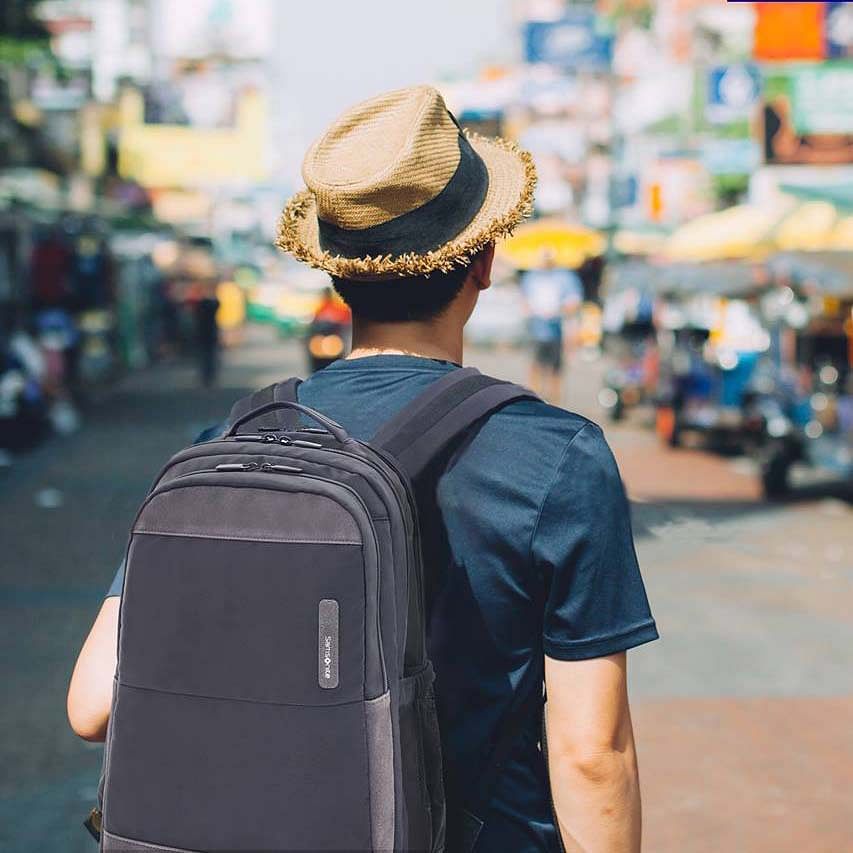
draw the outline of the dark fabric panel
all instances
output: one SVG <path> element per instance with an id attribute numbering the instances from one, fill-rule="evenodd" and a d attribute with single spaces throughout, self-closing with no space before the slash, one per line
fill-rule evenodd
<path id="1" fill-rule="evenodd" d="M 403 666 L 403 638 L 408 637 L 407 622 L 409 571 L 408 540 L 405 518 L 411 518 L 404 489 L 396 473 L 388 470 L 388 463 L 368 448 L 362 448 L 374 461 L 334 451 L 272 444 L 266 445 L 221 441 L 207 448 L 198 448 L 177 455 L 173 464 L 163 476 L 161 482 L 168 482 L 184 474 L 212 468 L 217 464 L 251 461 L 292 464 L 301 467 L 308 474 L 334 479 L 355 489 L 367 506 L 377 528 L 381 565 L 384 578 L 382 582 L 382 612 L 395 616 L 395 631 L 389 634 L 383 629 L 386 658 L 390 649 L 399 649 L 400 657 L 398 668 Z M 424 656 L 422 635 L 419 642 L 413 637 L 411 647 L 417 666 L 422 665 Z M 121 594 L 120 578 L 113 594 Z M 392 603 L 391 593 L 396 594 L 396 604 Z M 384 522 L 383 518 L 393 519 L 396 523 Z M 388 471 L 388 479 L 379 471 Z M 385 534 L 390 524 L 390 535 Z"/>
<path id="2" fill-rule="evenodd" d="M 364 559 L 365 645 L 365 696 L 370 699 L 380 695 L 387 689 L 379 631 L 378 601 L 379 597 L 379 559 L 375 531 L 365 510 L 365 506 L 355 490 L 333 481 L 296 475 L 285 476 L 258 471 L 233 473 L 214 472 L 210 473 L 199 472 L 192 476 L 167 483 L 154 492 L 149 501 L 163 493 L 177 489 L 188 489 L 199 492 L 212 488 L 233 488 L 235 493 L 232 502 L 235 513 L 231 520 L 237 520 L 244 507 L 238 496 L 257 491 L 267 494 L 271 507 L 282 506 L 281 501 L 291 495 L 322 495 L 332 499 L 357 522 L 361 534 Z M 276 522 L 286 525 L 286 516 L 279 515 Z"/>
<path id="3" fill-rule="evenodd" d="M 115 730 L 105 802 L 104 826 L 113 835 L 189 850 L 297 851 L 372 850 L 364 704 L 360 702 L 331 708 L 300 708 L 184 697 L 121 687 L 115 710 Z"/>
<path id="4" fill-rule="evenodd" d="M 434 701 L 432 697 L 433 671 L 428 663 L 422 671 L 400 681 L 400 731 L 402 755 L 402 780 L 407 812 L 407 828 L 410 850 L 425 853 L 443 850 L 444 830 L 444 801 L 441 777 L 441 755 L 437 721 L 434 717 Z"/>
<path id="5" fill-rule="evenodd" d="M 418 705 L 424 756 L 424 773 L 430 808 L 432 851 L 443 851 L 445 847 L 446 813 L 440 734 L 432 679 L 421 679 L 421 688 L 418 693 Z"/>
<path id="6" fill-rule="evenodd" d="M 299 540 L 359 543 L 361 538 L 356 521 L 334 501 L 319 494 L 282 493 L 271 498 L 269 492 L 213 486 L 202 489 L 177 489 L 164 492 L 151 499 L 137 521 L 135 529 L 146 532 L 239 538 L 253 538 L 272 541 L 288 541 Z"/>
<path id="7" fill-rule="evenodd" d="M 125 587 L 120 636 L 120 680 L 133 685 L 185 693 L 273 702 L 332 704 L 364 698 L 364 574 L 361 549 L 352 546 L 290 545 L 152 536 L 134 537 Z M 339 686 L 333 690 L 321 690 L 317 678 L 318 603 L 325 598 L 337 600 L 340 610 Z"/>
<path id="8" fill-rule="evenodd" d="M 460 159 L 456 170 L 447 185 L 430 201 L 385 223 L 364 229 L 345 229 L 323 220 L 318 220 L 320 243 L 323 249 L 343 257 L 353 258 L 377 255 L 402 255 L 410 252 L 423 253 L 436 249 L 460 234 L 474 218 L 482 206 L 489 186 L 489 173 L 483 161 L 461 132 L 459 138 Z"/>

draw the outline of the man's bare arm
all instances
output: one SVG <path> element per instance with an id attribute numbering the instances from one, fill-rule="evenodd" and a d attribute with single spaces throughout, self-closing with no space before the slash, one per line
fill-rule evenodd
<path id="1" fill-rule="evenodd" d="M 559 661 L 546 657 L 546 721 L 550 781 L 560 830 L 567 850 L 588 853 L 639 853 L 641 842 L 641 805 L 638 772 L 626 685 L 626 657 L 625 652 L 606 657 L 582 661 Z"/>
<path id="2" fill-rule="evenodd" d="M 68 719 L 74 732 L 84 739 L 97 742 L 105 739 L 111 704 L 114 673 L 116 666 L 118 623 L 120 598 L 113 595 L 105 600 L 78 657 L 70 682 L 67 700 Z"/>

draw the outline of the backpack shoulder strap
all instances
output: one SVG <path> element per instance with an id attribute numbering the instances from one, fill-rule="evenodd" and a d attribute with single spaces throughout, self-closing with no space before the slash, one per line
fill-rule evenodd
<path id="1" fill-rule="evenodd" d="M 522 399 L 538 399 L 534 393 L 518 385 L 484 375 L 474 368 L 462 368 L 449 373 L 430 385 L 427 389 L 377 431 L 370 443 L 392 455 L 410 478 L 414 479 L 437 457 L 477 422 L 511 402 Z"/>
<path id="2" fill-rule="evenodd" d="M 239 419 L 255 409 L 272 402 L 298 402 L 297 397 L 298 388 L 301 383 L 301 379 L 293 377 L 283 382 L 274 383 L 252 393 L 236 401 L 232 407 L 227 422 L 226 431 Z M 267 414 L 257 419 L 256 424 L 257 428 L 280 429 L 291 429 L 296 427 L 299 415 L 297 411 L 288 409 L 281 409 Z"/>
<path id="3" fill-rule="evenodd" d="M 389 453 L 410 478 L 414 479 L 475 424 L 511 402 L 524 399 L 539 400 L 533 392 L 521 386 L 484 375 L 473 368 L 462 368 L 448 373 L 435 382 L 377 431 L 369 444 Z M 514 748 L 531 707 L 542 703 L 542 667 L 540 663 L 531 665 L 517 689 L 516 698 L 501 724 L 488 761 L 475 791 L 466 793 L 465 800 L 468 806 L 465 815 L 455 815 L 454 826 L 448 826 L 448 841 L 452 836 L 455 850 L 472 851 L 489 805 L 496 781 Z"/>

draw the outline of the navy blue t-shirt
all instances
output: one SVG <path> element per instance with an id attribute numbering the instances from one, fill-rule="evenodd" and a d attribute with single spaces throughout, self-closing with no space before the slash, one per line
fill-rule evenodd
<path id="1" fill-rule="evenodd" d="M 516 401 L 489 418 L 462 453 L 452 459 L 438 481 L 436 497 L 449 563 L 433 598 L 429 648 L 436 671 L 436 688 L 445 764 L 459 791 L 474 791 L 515 690 L 530 666 L 539 666 L 543 653 L 557 660 L 581 660 L 615 653 L 658 638 L 633 547 L 628 504 L 614 458 L 599 427 L 585 418 L 539 401 Z M 369 439 L 382 424 L 442 374 L 457 368 L 455 364 L 411 356 L 381 355 L 337 362 L 301 384 L 298 399 L 342 424 L 356 438 Z M 478 848 L 486 853 L 528 853 L 559 850 L 549 804 L 546 767 L 538 747 L 540 716 L 530 702 L 531 712 L 514 752 L 500 775 Z M 109 594 L 120 594 L 123 573 L 120 568 Z"/>

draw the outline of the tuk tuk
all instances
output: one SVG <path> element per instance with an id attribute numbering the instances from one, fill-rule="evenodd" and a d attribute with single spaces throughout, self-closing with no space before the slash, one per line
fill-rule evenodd
<path id="1" fill-rule="evenodd" d="M 761 297 L 760 310 L 772 343 L 754 384 L 756 403 L 762 413 L 764 439 L 755 449 L 766 497 L 777 498 L 789 491 L 792 466 L 802 462 L 816 471 L 837 479 L 853 482 L 853 306 L 853 252 L 822 252 L 814 253 L 787 253 L 771 259 L 773 286 Z"/>
<path id="2" fill-rule="evenodd" d="M 755 298 L 764 281 L 753 266 L 741 262 L 669 265 L 661 289 L 658 317 L 658 339 L 660 351 L 660 379 L 658 384 L 656 426 L 661 439 L 674 447 L 689 442 L 721 452 L 745 452 L 760 439 L 760 420 L 754 412 L 750 384 L 757 365 L 769 345 L 769 337 L 756 313 Z"/>

